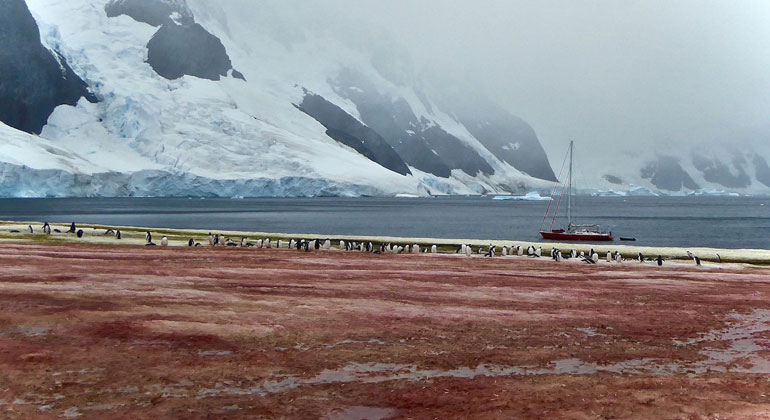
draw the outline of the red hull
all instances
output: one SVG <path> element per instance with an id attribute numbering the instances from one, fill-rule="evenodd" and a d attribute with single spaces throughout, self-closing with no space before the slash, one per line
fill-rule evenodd
<path id="1" fill-rule="evenodd" d="M 612 234 L 602 233 L 598 232 L 580 233 L 558 232 L 549 232 L 541 231 L 540 234 L 544 239 L 564 241 L 613 241 L 613 237 Z"/>

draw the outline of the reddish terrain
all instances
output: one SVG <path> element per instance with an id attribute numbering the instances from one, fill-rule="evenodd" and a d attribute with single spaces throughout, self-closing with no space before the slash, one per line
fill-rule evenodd
<path id="1" fill-rule="evenodd" d="M 21 419 L 72 417 L 107 419 L 130 418 L 278 418 L 321 419 L 398 418 L 432 419 L 591 418 L 770 418 L 770 271 L 762 268 L 673 266 L 634 263 L 590 265 L 523 258 L 470 258 L 445 255 L 375 255 L 356 252 L 189 248 L 1 243 L 0 248 L 0 418 Z"/>

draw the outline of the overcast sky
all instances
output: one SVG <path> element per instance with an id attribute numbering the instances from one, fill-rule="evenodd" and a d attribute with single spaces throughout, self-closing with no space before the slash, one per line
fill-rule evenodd
<path id="1" fill-rule="evenodd" d="M 423 79 L 432 78 L 436 70 L 487 91 L 496 101 L 533 125 L 552 159 L 562 154 L 568 138 L 601 146 L 614 142 L 649 145 L 675 141 L 694 141 L 723 136 L 735 129 L 766 124 L 770 121 L 770 0 L 711 1 L 703 0 L 644 1 L 624 0 L 537 1 L 497 0 L 454 1 L 446 0 L 337 1 L 349 18 L 392 29 L 392 35 L 409 48 Z"/>

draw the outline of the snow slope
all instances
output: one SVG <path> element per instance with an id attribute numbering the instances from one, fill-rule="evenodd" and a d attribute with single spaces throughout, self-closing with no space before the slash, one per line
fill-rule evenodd
<path id="1" fill-rule="evenodd" d="M 269 4 L 259 7 L 249 0 L 234 0 L 225 4 L 199 0 L 187 1 L 197 23 L 221 39 L 235 68 L 242 72 L 246 80 L 229 76 L 216 81 L 187 76 L 172 80 L 161 77 L 147 63 L 147 44 L 158 28 L 123 15 L 109 18 L 104 11 L 108 0 L 28 0 L 28 5 L 38 24 L 43 44 L 61 53 L 100 101 L 94 104 L 82 99 L 75 107 L 63 106 L 56 108 L 38 138 L 4 126 L 0 134 L 9 141 L 0 147 L 0 160 L 16 172 L 48 169 L 91 176 L 111 172 L 127 176 L 143 171 L 160 171 L 181 182 L 191 179 L 207 179 L 235 185 L 221 190 L 224 195 L 276 195 L 275 189 L 256 190 L 248 181 L 308 179 L 313 183 L 296 183 L 296 190 L 277 191 L 278 195 L 335 195 L 458 194 L 516 191 L 549 184 L 526 175 L 494 157 L 459 123 L 422 100 L 412 87 L 388 81 L 373 65 L 371 54 L 323 32 L 306 34 L 290 46 L 274 33 L 278 28 L 256 23 L 269 21 Z M 450 178 L 442 178 L 411 168 L 413 175 L 402 176 L 383 167 L 327 136 L 322 125 L 294 107 L 302 101 L 304 89 L 316 92 L 357 118 L 359 114 L 354 104 L 336 94 L 329 81 L 344 68 L 354 68 L 374 81 L 384 93 L 406 99 L 418 115 L 434 121 L 483 155 L 496 170 L 492 175 L 468 174 L 455 170 Z M 109 195 L 122 189 L 115 187 L 90 190 L 62 184 L 55 195 Z M 0 189 L 0 195 L 12 195 L 20 189 L 6 182 Z M 175 189 L 189 195 L 198 195 L 195 186 L 181 186 Z M 28 185 L 24 195 L 35 195 L 35 185 Z M 49 190 L 40 190 L 38 195 L 51 195 Z M 202 189 L 200 195 L 210 195 L 211 191 Z M 40 177 L 30 172 L 29 180 Z M 165 194 L 149 188 L 149 193 Z"/>

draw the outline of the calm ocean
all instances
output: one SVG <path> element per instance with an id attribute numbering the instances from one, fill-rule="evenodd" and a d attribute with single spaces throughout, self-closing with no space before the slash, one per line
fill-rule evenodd
<path id="1" fill-rule="evenodd" d="M 0 220 L 28 220 L 58 222 L 70 222 L 213 230 L 240 230 L 315 234 L 369 235 L 538 241 L 538 234 L 547 202 L 537 201 L 496 201 L 486 197 L 441 197 L 437 198 L 276 198 L 235 200 L 230 199 L 138 198 L 95 199 L 0 199 Z M 770 198 L 686 197 L 642 197 L 618 198 L 579 197 L 577 205 L 578 222 L 599 222 L 617 237 L 635 237 L 638 245 L 770 249 Z M 557 220 L 556 228 L 564 221 Z"/>

